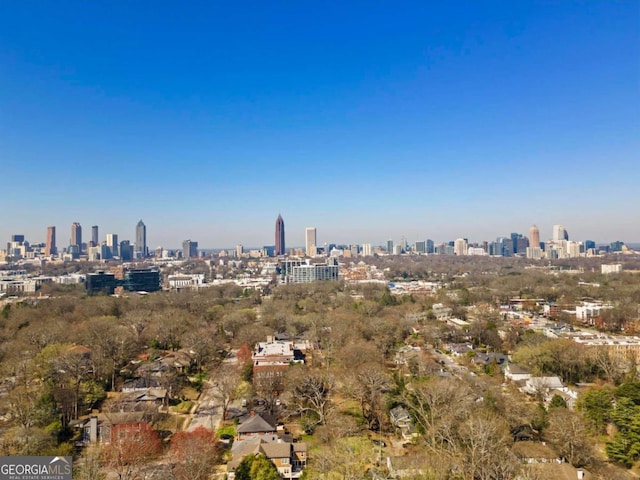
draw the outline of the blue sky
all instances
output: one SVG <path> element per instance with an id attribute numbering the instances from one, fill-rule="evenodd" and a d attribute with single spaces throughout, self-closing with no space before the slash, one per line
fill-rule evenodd
<path id="1" fill-rule="evenodd" d="M 462 236 L 478 241 L 539 225 L 542 239 L 550 238 L 552 225 L 561 222 L 575 239 L 640 241 L 638 209 L 640 177 L 640 1 L 557 1 L 281 2 L 44 2 L 0 2 L 0 175 L 4 201 L 0 214 L 0 241 L 22 232 L 33 242 L 44 241 L 47 225 L 57 225 L 59 246 L 68 244 L 71 223 L 78 220 L 88 233 L 91 225 L 133 241 L 136 222 L 142 218 L 147 225 L 149 246 L 175 247 L 188 237 L 207 247 L 274 244 L 274 221 L 280 212 L 285 220 L 288 245 L 303 245 L 305 226 L 317 226 L 319 242 L 378 243 L 393 238 L 448 240 Z"/>

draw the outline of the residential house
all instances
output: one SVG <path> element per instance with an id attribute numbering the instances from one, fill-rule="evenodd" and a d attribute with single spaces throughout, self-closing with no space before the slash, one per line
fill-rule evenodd
<path id="1" fill-rule="evenodd" d="M 160 388 L 149 388 L 144 390 L 125 393 L 124 392 L 117 401 L 120 411 L 156 411 L 162 407 L 168 405 L 169 397 L 166 389 Z"/>
<path id="2" fill-rule="evenodd" d="M 248 438 L 257 437 L 265 435 L 277 435 L 277 426 L 269 417 L 258 414 L 254 414 L 237 427 L 237 440 L 240 441 L 248 439 Z"/>
<path id="3" fill-rule="evenodd" d="M 119 412 L 115 413 L 101 413 L 96 415 L 92 415 L 75 423 L 73 426 L 81 431 L 79 440 L 76 442 L 81 446 L 98 443 L 99 444 L 107 444 L 111 442 L 115 427 L 123 425 L 138 425 L 144 422 L 146 417 L 145 412 Z"/>
<path id="4" fill-rule="evenodd" d="M 263 376 L 283 375 L 289 367 L 290 363 L 305 363 L 306 352 L 310 347 L 307 341 L 301 342 L 278 340 L 269 335 L 266 342 L 260 342 L 256 344 L 252 357 L 254 379 Z"/>
<path id="5" fill-rule="evenodd" d="M 472 343 L 452 343 L 445 345 L 446 350 L 451 353 L 454 357 L 459 357 L 464 356 L 473 349 Z"/>
<path id="6" fill-rule="evenodd" d="M 307 463 L 307 444 L 300 442 L 296 443 L 282 440 L 281 438 L 271 435 L 262 435 L 264 436 L 250 438 L 234 444 L 232 451 L 233 458 L 227 465 L 228 480 L 233 480 L 235 477 L 235 472 L 244 457 L 251 454 L 255 455 L 262 454 L 273 463 L 282 479 L 295 479 L 300 478 Z"/>
<path id="7" fill-rule="evenodd" d="M 501 366 L 505 365 L 508 360 L 508 356 L 497 352 L 484 353 L 479 352 L 470 360 L 475 364 L 484 367 L 489 365 L 494 364 Z"/>
<path id="8" fill-rule="evenodd" d="M 529 370 L 525 368 L 518 365 L 512 363 L 508 363 L 505 368 L 504 373 L 505 379 L 515 382 L 520 382 L 525 381 L 531 378 L 531 374 Z"/>
<path id="9" fill-rule="evenodd" d="M 551 376 L 549 377 L 531 377 L 525 381 L 524 385 L 520 390 L 524 393 L 534 396 L 540 396 L 544 401 L 548 396 L 550 391 L 554 389 L 562 389 L 564 386 L 558 376 Z"/>
<path id="10" fill-rule="evenodd" d="M 391 409 L 389 413 L 392 424 L 398 429 L 399 429 L 402 436 L 405 440 L 409 440 L 414 437 L 416 433 L 414 427 L 413 420 L 409 412 L 402 406 L 398 406 L 392 409 Z"/>
<path id="11" fill-rule="evenodd" d="M 123 393 L 139 392 L 143 392 L 151 388 L 160 388 L 160 383 L 157 378 L 153 377 L 136 377 L 125 381 L 122 388 Z"/>
<path id="12" fill-rule="evenodd" d="M 551 389 L 549 392 L 547 401 L 551 401 L 552 397 L 556 395 L 560 396 L 565 402 L 568 408 L 571 410 L 575 409 L 579 393 L 567 387 L 563 387 L 559 388 Z"/>
<path id="13" fill-rule="evenodd" d="M 420 355 L 421 348 L 417 346 L 406 345 L 401 347 L 396 351 L 395 358 L 395 365 L 408 365 L 412 361 L 417 361 Z"/>
<path id="14" fill-rule="evenodd" d="M 410 413 L 402 406 L 398 406 L 390 410 L 390 417 L 392 422 L 394 426 L 401 429 L 408 428 L 412 427 L 413 423 Z"/>
<path id="15" fill-rule="evenodd" d="M 438 321 L 445 321 L 450 318 L 452 313 L 452 308 L 446 307 L 442 304 L 434 304 L 432 307 L 432 311 Z"/>
<path id="16" fill-rule="evenodd" d="M 425 463 L 424 456 L 414 454 L 412 455 L 398 456 L 385 458 L 390 477 L 395 479 L 406 478 L 420 478 L 427 473 L 424 470 Z"/>
<path id="17" fill-rule="evenodd" d="M 292 472 L 292 464 L 291 460 L 292 454 L 292 443 L 276 442 L 267 443 L 261 444 L 261 451 L 275 466 L 281 478 L 291 478 Z"/>

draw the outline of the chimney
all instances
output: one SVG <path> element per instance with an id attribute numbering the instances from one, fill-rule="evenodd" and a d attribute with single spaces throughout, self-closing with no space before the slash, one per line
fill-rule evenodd
<path id="1" fill-rule="evenodd" d="M 90 417 L 89 430 L 89 437 L 90 443 L 97 443 L 98 437 L 98 420 L 97 416 L 93 415 Z"/>

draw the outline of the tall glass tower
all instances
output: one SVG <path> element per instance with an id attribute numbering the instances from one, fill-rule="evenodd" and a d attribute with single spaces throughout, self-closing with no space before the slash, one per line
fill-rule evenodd
<path id="1" fill-rule="evenodd" d="M 285 228 L 283 219 L 279 213 L 275 226 L 275 255 L 277 256 L 285 254 Z"/>
<path id="2" fill-rule="evenodd" d="M 146 258 L 148 253 L 147 246 L 146 231 L 146 227 L 141 219 L 136 226 L 135 258 Z"/>

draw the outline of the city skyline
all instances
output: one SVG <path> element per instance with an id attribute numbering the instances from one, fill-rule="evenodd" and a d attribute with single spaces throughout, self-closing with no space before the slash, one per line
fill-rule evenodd
<path id="1" fill-rule="evenodd" d="M 640 178 L 640 91 L 638 2 L 485 2 L 348 3 L 328 1 L 322 5 L 285 3 L 276 8 L 259 2 L 246 9 L 239 5 L 182 4 L 178 15 L 170 2 L 138 2 L 134 7 L 91 2 L 13 3 L 0 6 L 0 162 L 8 179 L 2 190 L 11 207 L 0 210 L 0 240 L 18 232 L 39 243 L 46 240 L 46 226 L 56 226 L 58 250 L 68 245 L 69 225 L 76 220 L 84 226 L 86 241 L 91 224 L 135 242 L 135 224 L 143 217 L 148 227 L 148 247 L 179 248 L 185 238 L 195 238 L 203 248 L 273 245 L 273 213 L 281 212 L 287 224 L 287 244 L 305 246 L 304 227 L 315 225 L 319 241 L 380 244 L 389 238 L 414 240 L 469 238 L 479 242 L 539 225 L 542 242 L 551 237 L 553 224 L 565 225 L 573 239 L 640 242 L 640 224 L 633 218 Z"/>
<path id="2" fill-rule="evenodd" d="M 603 239 L 592 235 L 586 237 L 570 235 L 568 229 L 562 224 L 550 225 L 548 229 L 549 235 L 545 235 L 545 229 L 540 229 L 537 224 L 530 224 L 528 228 L 511 229 L 481 238 L 470 236 L 460 231 L 451 237 L 443 237 L 427 234 L 413 238 L 405 235 L 389 236 L 384 240 L 361 239 L 357 241 L 341 240 L 338 233 L 336 238 L 326 233 L 318 240 L 318 227 L 309 227 L 299 228 L 293 231 L 287 230 L 287 239 L 291 236 L 302 239 L 300 243 L 286 240 L 285 249 L 285 254 L 292 248 L 301 248 L 306 251 L 313 242 L 318 242 L 316 247 L 321 247 L 326 244 L 355 245 L 369 244 L 375 246 L 388 247 L 390 240 L 394 244 L 399 244 L 404 241 L 409 245 L 430 240 L 436 244 L 440 244 L 464 239 L 470 244 L 480 244 L 485 241 L 493 241 L 499 238 L 509 238 L 516 234 L 522 235 L 530 240 L 536 240 L 543 243 L 567 238 L 576 242 L 593 241 L 600 245 L 607 245 L 615 241 L 621 241 L 627 244 L 640 245 L 640 241 L 616 236 L 614 231 L 611 239 Z M 138 239 L 144 239 L 144 245 L 147 251 L 160 247 L 176 250 L 183 249 L 185 240 L 180 240 L 177 245 L 168 243 L 151 246 L 147 243 L 147 227 L 140 219 L 133 229 L 132 237 L 118 233 L 106 233 L 103 239 L 98 239 L 97 246 L 103 243 L 118 250 L 118 238 L 120 237 L 135 246 L 135 252 L 139 251 Z M 248 248 L 258 248 L 269 246 L 277 247 L 277 238 L 281 231 L 284 244 L 284 219 L 280 213 L 276 220 L 276 237 L 271 236 L 272 244 L 268 241 L 264 242 L 252 243 L 237 239 L 233 245 L 211 244 L 193 236 L 200 249 L 235 249 L 238 244 Z M 16 235 L 23 236 L 30 244 L 47 244 L 52 231 L 54 244 L 59 252 L 74 244 L 71 238 L 68 245 L 65 241 L 56 240 L 56 226 L 48 226 L 44 235 L 45 239 L 32 238 L 22 231 L 13 231 L 6 238 Z M 81 237 L 82 222 L 72 222 L 71 227 L 71 232 L 78 231 Z M 92 225 L 92 240 L 98 229 L 100 225 Z M 89 240 L 80 240 L 88 246 Z M 0 245 L 4 244 L 0 236 Z M 137 239 L 132 242 L 130 238 Z M 178 231 L 176 238 L 180 236 Z M 281 224 L 282 230 L 278 229 Z"/>

